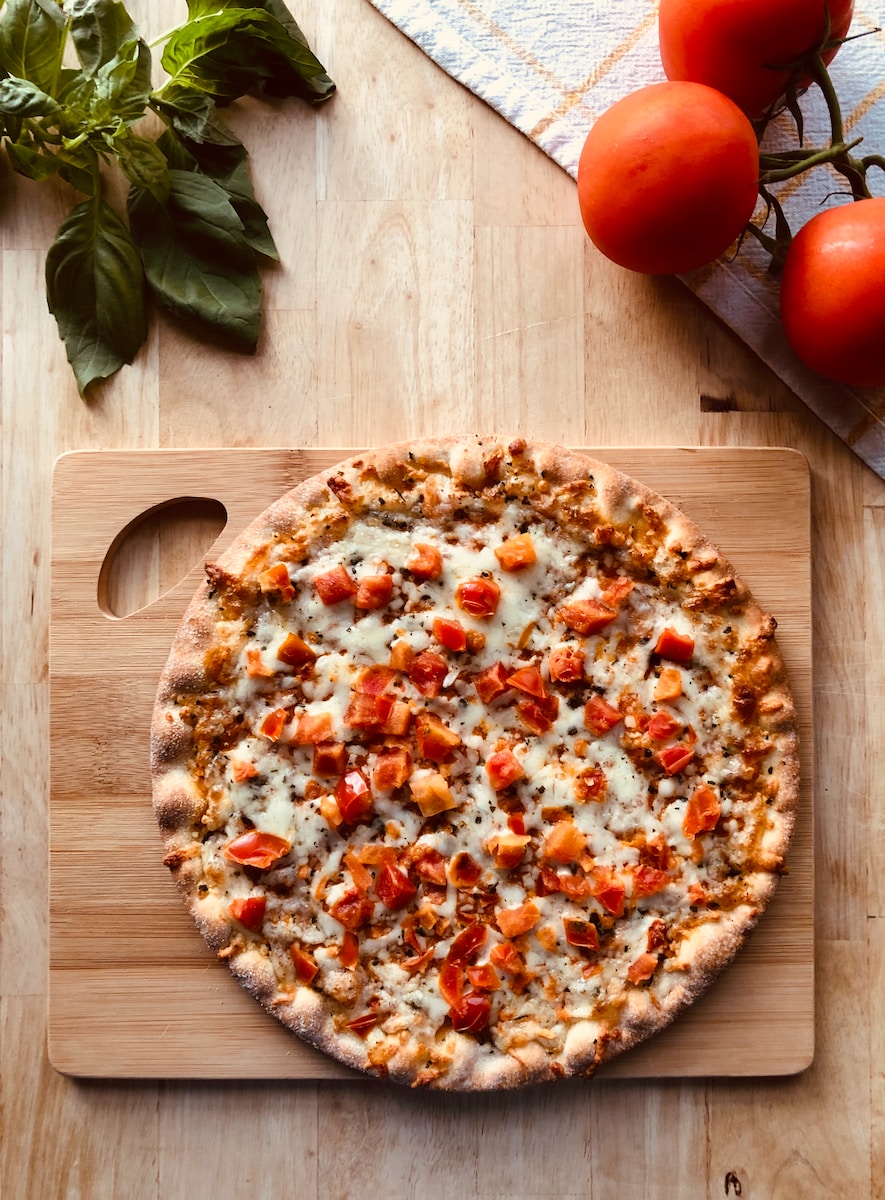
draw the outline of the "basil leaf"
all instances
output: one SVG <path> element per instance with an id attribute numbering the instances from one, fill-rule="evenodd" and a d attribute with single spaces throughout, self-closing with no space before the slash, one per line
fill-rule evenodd
<path id="1" fill-rule="evenodd" d="M 28 80 L 9 76 L 0 82 L 0 113 L 23 118 L 38 116 L 56 116 L 62 111 L 57 101 Z"/>
<path id="2" fill-rule="evenodd" d="M 29 80 L 36 86 L 50 95 L 54 92 L 60 67 L 63 49 L 65 20 L 60 7 L 54 0 L 7 0 L 0 12 L 0 66 L 6 74 Z"/>
<path id="3" fill-rule="evenodd" d="M 162 66 L 175 80 L 202 89 L 220 101 L 229 102 L 251 90 L 263 91 L 276 96 L 297 95 L 317 104 L 333 93 L 334 85 L 306 44 L 294 38 L 274 16 L 260 8 L 216 8 L 213 12 L 198 16 L 174 32 L 163 51 Z"/>
<path id="4" fill-rule="evenodd" d="M 279 261 L 279 255 L 269 229 L 267 215 L 255 197 L 248 167 L 248 153 L 244 145 L 228 130 L 228 139 L 224 143 L 197 142 L 181 137 L 171 130 L 167 130 L 160 138 L 158 144 L 170 165 L 185 170 L 198 170 L 213 180 L 224 189 L 243 226 L 243 236 L 257 254 L 272 261 Z"/>
<path id="5" fill-rule="evenodd" d="M 185 84 L 170 80 L 158 91 L 153 93 L 150 100 L 151 106 L 163 116 L 176 133 L 184 138 L 198 142 L 207 140 L 217 144 L 236 144 L 239 140 L 222 122 L 218 116 L 215 102 L 211 96 Z"/>
<path id="6" fill-rule="evenodd" d="M 65 0 L 65 9 L 70 21 L 70 32 L 79 60 L 86 75 L 91 77 L 103 66 L 109 63 L 116 57 L 123 46 L 138 39 L 138 31 L 123 4 L 116 0 Z"/>
<path id="7" fill-rule="evenodd" d="M 59 173 L 60 164 L 56 155 L 39 150 L 30 138 L 26 144 L 19 141 L 7 141 L 5 148 L 12 167 L 18 174 L 33 180 L 43 180 Z"/>
<path id="8" fill-rule="evenodd" d="M 84 82 L 77 106 L 87 127 L 116 128 L 133 123 L 143 117 L 151 89 L 151 56 L 148 46 L 138 38 L 124 44 L 116 55 L 98 67 L 95 73 Z"/>
<path id="9" fill-rule="evenodd" d="M 98 196 L 77 205 L 62 224 L 46 258 L 46 284 L 49 307 L 55 318 L 82 396 L 95 380 L 107 378 L 123 365 L 132 361 L 147 335 L 142 264 L 127 227 L 110 206 Z"/>
<path id="10" fill-rule="evenodd" d="M 127 128 L 118 135 L 109 139 L 109 144 L 116 155 L 121 168 L 132 185 L 149 190 L 159 202 L 164 202 L 168 196 L 170 184 L 167 159 L 155 141 L 134 134 Z"/>
<path id="11" fill-rule="evenodd" d="M 128 202 L 131 229 L 140 249 L 148 282 L 159 303 L 197 328 L 201 333 L 224 338 L 225 343 L 243 351 L 254 352 L 260 331 L 261 285 L 251 249 L 243 234 L 242 224 L 222 187 L 201 174 L 173 169 L 170 174 L 170 193 L 165 205 L 159 203 L 147 189 L 131 189 Z"/>

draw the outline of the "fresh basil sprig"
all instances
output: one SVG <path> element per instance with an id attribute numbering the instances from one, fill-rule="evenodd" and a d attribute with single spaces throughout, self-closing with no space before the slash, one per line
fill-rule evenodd
<path id="1" fill-rule="evenodd" d="M 166 37 L 161 63 L 168 77 L 158 89 L 152 87 L 152 53 L 119 0 L 0 0 L 0 135 L 14 170 L 33 180 L 58 178 L 82 195 L 61 226 L 46 259 L 46 294 L 81 393 L 132 361 L 147 336 L 148 297 L 198 332 L 250 353 L 258 343 L 261 314 L 261 264 L 279 259 L 265 214 L 253 193 L 246 148 L 224 122 L 219 109 L 247 93 L 278 97 L 296 96 L 318 106 L 336 89 L 282 0 L 188 0 L 188 19 Z M 130 183 L 125 217 L 105 198 L 104 175 L 114 163 Z M 152 111 L 165 127 L 156 139 L 132 128 Z"/>

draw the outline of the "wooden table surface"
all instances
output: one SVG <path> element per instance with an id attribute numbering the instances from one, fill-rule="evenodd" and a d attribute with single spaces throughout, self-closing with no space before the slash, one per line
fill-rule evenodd
<path id="1" fill-rule="evenodd" d="M 236 126 L 252 152 L 255 186 L 268 212 L 284 263 L 266 275 L 266 326 L 258 355 L 245 359 L 190 341 L 168 321 L 158 321 L 140 358 L 85 404 L 79 397 L 43 297 L 43 258 L 71 197 L 1 171 L 0 204 L 2 263 L 2 751 L 0 1006 L 0 1191 L 5 1199 L 235 1197 L 347 1200 L 358 1197 L 669 1200 L 885 1197 L 885 847 L 881 780 L 885 774 L 885 486 L 676 280 L 635 278 L 600 259 L 582 234 L 573 182 L 526 140 L 425 58 L 364 0 L 292 0 L 292 10 L 339 87 L 338 96 L 318 113 L 287 103 L 237 105 Z M 47 1058 L 49 712 L 48 657 L 51 471 L 57 455 L 76 449 L 370 445 L 408 436 L 480 429 L 596 446 L 789 446 L 807 456 L 812 478 L 816 890 L 816 1055 L 806 1072 L 780 1079 L 608 1080 L 496 1097 L 446 1097 L 342 1080 L 259 1082 L 80 1081 L 57 1074 Z M 182 0 L 140 0 L 129 7 L 150 39 L 183 19 Z M 112 746 L 113 715 L 97 694 L 93 717 Z"/>

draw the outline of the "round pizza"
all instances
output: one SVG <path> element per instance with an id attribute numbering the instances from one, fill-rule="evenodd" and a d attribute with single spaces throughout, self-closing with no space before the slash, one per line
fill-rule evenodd
<path id="1" fill-rule="evenodd" d="M 250 993 L 291 1030 L 345 1064 L 393 1081 L 449 1089 L 505 1088 L 585 1074 L 663 1027 L 694 1001 L 735 954 L 768 902 L 783 867 L 799 793 L 796 716 L 774 628 L 723 556 L 673 504 L 604 463 L 540 442 L 475 437 L 418 441 L 367 452 L 300 484 L 269 508 L 213 563 L 186 613 L 160 682 L 151 737 L 154 803 L 169 866 L 204 937 Z"/>

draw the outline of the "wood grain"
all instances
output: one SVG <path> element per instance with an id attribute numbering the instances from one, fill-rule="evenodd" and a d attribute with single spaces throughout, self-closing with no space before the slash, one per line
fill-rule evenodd
<path id="1" fill-rule="evenodd" d="M 149 798 L 147 741 L 156 680 L 218 524 L 220 505 L 228 519 L 212 549 L 216 553 L 263 508 L 297 480 L 335 464 L 347 451 L 244 450 L 73 454 L 56 466 L 53 510 L 51 712 L 50 1058 L 59 1071 L 88 1076 L 335 1078 L 349 1073 L 296 1040 L 252 1002 L 211 957 L 183 911 L 161 859 Z M 766 919 L 730 971 L 683 1021 L 605 1070 L 610 1076 L 779 1075 L 806 1069 L 813 1054 L 813 885 L 811 819 L 811 691 L 809 482 L 805 461 L 790 450 L 609 449 L 595 452 L 678 502 L 729 555 L 765 606 L 774 609 L 799 708 L 805 755 L 802 815 L 790 859 L 790 870 Z M 117 605 L 132 587 L 129 617 L 113 619 L 109 579 Z M 103 711 L 115 714 L 111 725 L 97 718 L 96 697 Z M 191 524 L 179 521 L 184 497 L 190 506 Z M 137 581 L 149 588 L 138 608 Z M 84 873 L 92 882 L 84 900 Z"/>

